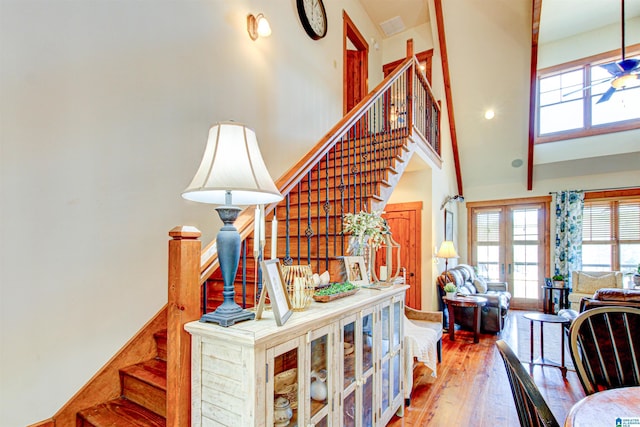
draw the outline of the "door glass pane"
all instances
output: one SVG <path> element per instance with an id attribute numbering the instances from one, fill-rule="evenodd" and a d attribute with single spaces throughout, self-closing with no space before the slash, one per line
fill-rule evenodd
<path id="1" fill-rule="evenodd" d="M 488 212 L 480 212 L 476 214 L 475 222 L 476 228 L 475 234 L 476 242 L 476 256 L 478 271 L 478 275 L 488 280 L 496 281 L 501 280 L 500 273 L 500 211 L 490 211 Z"/>
<path id="2" fill-rule="evenodd" d="M 397 347 L 400 343 L 400 323 L 401 319 L 400 315 L 401 303 L 396 301 L 393 306 L 393 348 Z"/>
<path id="3" fill-rule="evenodd" d="M 344 370 L 344 389 L 354 382 L 355 382 L 355 343 L 355 321 L 344 326 L 343 335 L 343 356 L 344 364 L 343 362 Z"/>
<path id="4" fill-rule="evenodd" d="M 382 340 L 382 355 L 383 357 L 389 353 L 390 349 L 389 344 L 390 346 L 389 321 L 389 306 L 387 306 L 382 308 L 381 313 Z"/>
<path id="5" fill-rule="evenodd" d="M 391 360 L 387 359 L 382 362 L 382 400 L 381 407 L 383 413 L 389 406 L 389 385 L 390 361 Z"/>
<path id="6" fill-rule="evenodd" d="M 290 421 L 290 425 L 295 425 L 298 415 L 298 368 L 298 349 L 295 348 L 291 350 L 274 357 L 274 402 L 279 398 L 284 398 L 289 402 L 293 415 Z"/>
<path id="7" fill-rule="evenodd" d="M 540 249 L 538 242 L 539 240 L 538 219 L 538 208 L 524 208 L 512 210 L 512 238 L 513 242 L 512 247 L 513 271 L 512 275 L 514 298 L 531 299 L 538 299 L 540 283 L 539 264 L 538 256 Z"/>
<path id="8" fill-rule="evenodd" d="M 363 420 L 363 426 L 373 426 L 373 374 L 367 377 L 363 386 L 363 406 L 362 410 Z"/>
<path id="9" fill-rule="evenodd" d="M 373 355 L 372 351 L 373 345 L 373 318 L 372 313 L 363 317 L 362 342 L 363 364 L 363 372 L 365 372 L 373 367 Z"/>
<path id="10" fill-rule="evenodd" d="M 393 358 L 393 392 L 392 397 L 394 398 L 398 396 L 400 391 L 400 353 L 397 353 Z"/>
<path id="11" fill-rule="evenodd" d="M 327 369 L 328 365 L 328 356 L 327 349 L 328 335 L 323 335 L 311 342 L 311 371 L 310 400 L 311 416 L 313 417 L 327 405 L 327 387 L 330 382 L 329 375 L 330 371 Z"/>
<path id="12" fill-rule="evenodd" d="M 356 427 L 356 410 L 355 405 L 356 407 L 356 402 L 355 391 L 346 396 L 343 402 L 343 425 L 346 427 Z"/>

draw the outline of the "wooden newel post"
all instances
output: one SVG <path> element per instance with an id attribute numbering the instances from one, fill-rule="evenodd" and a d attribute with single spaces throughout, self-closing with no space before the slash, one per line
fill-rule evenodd
<path id="1" fill-rule="evenodd" d="M 184 329 L 185 324 L 200 317 L 200 287 L 199 283 L 200 271 L 201 243 L 199 239 L 201 233 L 197 228 L 188 226 L 174 227 L 170 232 L 168 270 L 168 304 L 167 327 L 167 376 L 166 423 L 167 427 L 179 427 L 191 425 L 190 417 L 191 407 L 191 342 L 190 335 Z"/>

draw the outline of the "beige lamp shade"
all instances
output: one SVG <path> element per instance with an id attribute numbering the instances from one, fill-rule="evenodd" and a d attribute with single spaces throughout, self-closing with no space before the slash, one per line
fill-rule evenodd
<path id="1" fill-rule="evenodd" d="M 442 245 L 441 246 L 436 255 L 436 257 L 441 258 L 449 259 L 454 258 L 459 258 L 453 243 L 452 241 L 443 241 Z"/>
<path id="2" fill-rule="evenodd" d="M 238 205 L 265 204 L 280 201 L 283 197 L 275 185 L 263 161 L 254 130 L 242 124 L 234 122 L 220 122 L 211 127 L 205 151 L 200 165 L 192 181 L 182 195 L 185 199 L 202 203 L 225 204 L 225 195 L 231 191 L 232 203 Z"/>

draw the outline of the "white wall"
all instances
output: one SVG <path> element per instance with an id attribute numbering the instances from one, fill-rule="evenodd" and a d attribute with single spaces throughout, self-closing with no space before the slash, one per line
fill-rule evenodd
<path id="1" fill-rule="evenodd" d="M 207 244 L 219 226 L 211 207 L 183 201 L 179 195 L 195 173 L 211 123 L 231 119 L 249 124 L 256 130 L 265 160 L 274 178 L 280 176 L 337 122 L 342 112 L 342 13 L 343 7 L 364 34 L 380 37 L 357 1 L 325 2 L 329 23 L 328 37 L 314 42 L 302 31 L 293 0 L 268 2 L 253 0 L 132 1 L 0 0 L 0 84 L 1 192 L 0 253 L 1 273 L 0 426 L 28 425 L 51 416 L 166 302 L 167 282 L 167 232 L 176 225 L 193 225 L 202 230 Z M 246 33 L 246 14 L 262 12 L 270 19 L 273 36 L 253 42 Z M 381 76 L 381 51 L 370 51 L 370 88 Z"/>

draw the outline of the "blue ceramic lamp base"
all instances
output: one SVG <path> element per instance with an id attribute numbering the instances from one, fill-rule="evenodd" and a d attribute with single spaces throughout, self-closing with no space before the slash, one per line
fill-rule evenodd
<path id="1" fill-rule="evenodd" d="M 235 302 L 235 292 L 234 283 L 238 267 L 240 255 L 241 237 L 234 225 L 233 225 L 241 209 L 234 206 L 225 205 L 215 208 L 224 225 L 220 230 L 216 238 L 217 252 L 224 283 L 223 290 L 223 302 L 214 312 L 205 314 L 201 317 L 200 322 L 206 322 L 217 323 L 221 326 L 226 327 L 231 326 L 237 322 L 255 319 L 255 313 L 244 309 Z"/>

